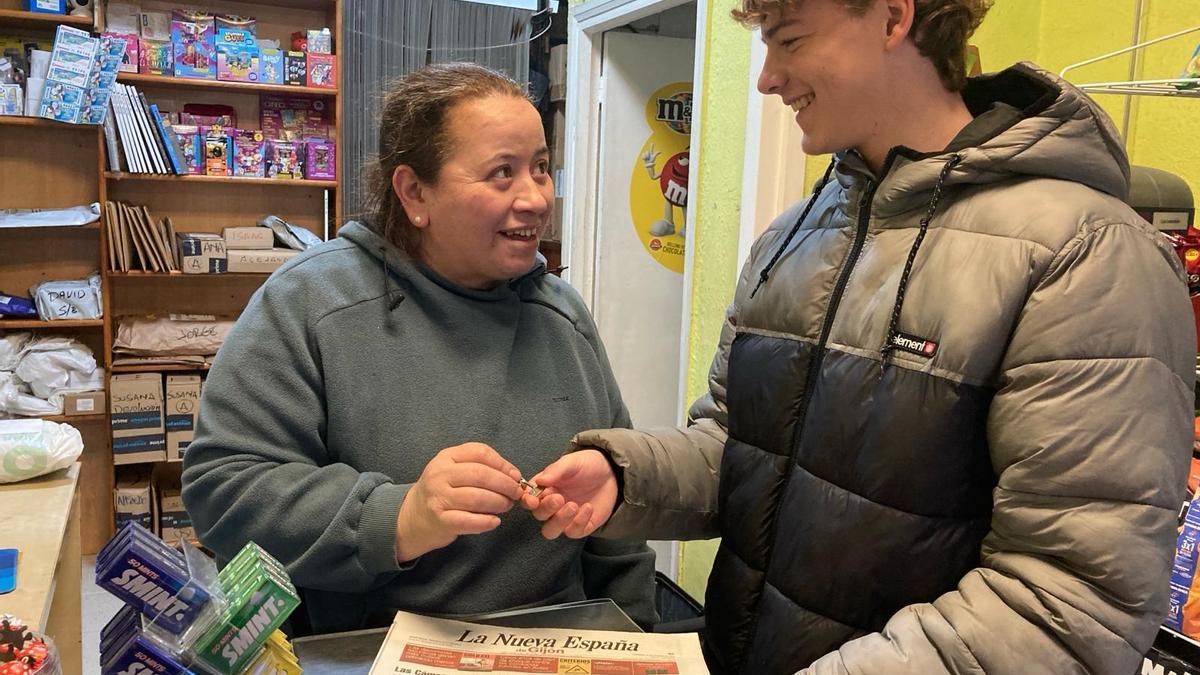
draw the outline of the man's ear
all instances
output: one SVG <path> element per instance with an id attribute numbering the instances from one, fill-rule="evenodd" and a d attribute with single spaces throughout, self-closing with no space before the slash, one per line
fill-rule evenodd
<path id="1" fill-rule="evenodd" d="M 416 227 L 421 228 L 428 226 L 429 220 L 428 189 L 418 177 L 413 169 L 406 165 L 399 165 L 392 174 L 392 189 L 399 199 L 409 219 Z"/>
<path id="2" fill-rule="evenodd" d="M 898 47 L 910 36 L 915 17 L 915 0 L 882 0 L 887 12 L 886 37 L 885 44 L 890 49 Z"/>

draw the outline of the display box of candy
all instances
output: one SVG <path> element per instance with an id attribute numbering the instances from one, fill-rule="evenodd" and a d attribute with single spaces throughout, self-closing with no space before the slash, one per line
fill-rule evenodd
<path id="1" fill-rule="evenodd" d="M 11 615 L 2 615 L 0 619 L 0 675 L 61 675 L 62 671 L 57 650 L 49 637 L 30 630 L 25 622 Z"/>

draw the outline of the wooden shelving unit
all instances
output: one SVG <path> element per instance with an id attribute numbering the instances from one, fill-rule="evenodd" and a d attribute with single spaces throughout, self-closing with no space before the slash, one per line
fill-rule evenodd
<path id="1" fill-rule="evenodd" d="M 105 323 L 102 319 L 92 320 L 66 320 L 52 321 L 30 320 L 8 320 L 0 319 L 0 330 L 51 330 L 93 328 L 103 328 Z"/>
<path id="2" fill-rule="evenodd" d="M 173 279 L 183 281 L 203 282 L 236 279 L 246 279 L 262 281 L 269 277 L 271 273 L 231 273 L 227 272 L 215 274 L 186 274 L 182 272 L 146 272 L 133 271 L 129 272 L 110 272 L 109 276 L 114 279 L 129 280 L 144 280 Z"/>
<path id="3" fill-rule="evenodd" d="M 13 126 L 43 128 L 48 128 L 60 130 L 73 130 L 94 133 L 95 129 L 87 125 L 77 125 L 36 117 L 4 115 L 0 115 L 0 125 Z M 0 21 L 0 27 L 4 24 Z"/>
<path id="4" fill-rule="evenodd" d="M 298 95 L 336 97 L 337 93 L 335 89 L 299 86 L 237 82 L 204 79 L 128 73 L 119 73 L 118 81 L 128 84 L 143 86 L 195 89 L 211 89 L 235 92 L 265 92 Z"/>
<path id="5" fill-rule="evenodd" d="M 27 29 L 43 29 L 48 28 L 52 29 L 59 24 L 63 24 L 87 30 L 93 28 L 93 18 L 33 12 L 17 9 L 0 7 L 0 26 Z"/>
<path id="6" fill-rule="evenodd" d="M 100 170 L 103 160 L 103 140 L 97 126 L 67 124 L 34 117 L 0 116 L 0 208 L 60 208 L 102 202 L 106 193 Z M 88 226 L 20 228 L 0 228 L 0 279 L 0 290 L 24 294 L 35 284 L 47 280 L 80 279 L 105 267 L 103 246 L 104 222 Z M 112 466 L 109 417 L 105 414 L 85 416 L 51 416 L 43 419 L 73 425 L 79 430 L 84 442 L 79 481 L 81 544 L 85 552 L 95 552 L 110 535 L 112 527 Z M 98 363 L 104 364 L 108 321 L 2 321 L 0 331 L 33 331 L 39 335 L 65 334 L 82 342 L 93 351 Z M 93 19 L 23 12 L 24 0 L 0 0 L 0 31 L 17 30 L 50 41 L 59 23 L 90 30 Z M 102 279 L 102 291 L 107 294 L 106 281 Z"/>
<path id="7" fill-rule="evenodd" d="M 134 181 L 158 181 L 180 183 L 255 185 L 278 187 L 299 187 L 333 189 L 338 188 L 338 182 L 329 180 L 293 179 L 283 179 L 192 175 L 186 176 L 116 172 L 105 172 L 105 177 L 110 180 L 121 181 L 125 180 Z"/>
<path id="8" fill-rule="evenodd" d="M 285 180 L 224 177 L 143 175 L 109 171 L 100 127 L 64 124 L 38 118 L 0 116 L 0 148 L 22 148 L 22 153 L 0 152 L 0 208 L 59 208 L 115 200 L 148 207 L 155 218 L 170 217 L 177 231 L 221 233 L 224 227 L 252 225 L 269 213 L 322 236 L 335 236 L 342 219 L 342 99 L 340 89 L 248 84 L 121 73 L 119 80 L 135 85 L 164 110 L 176 111 L 185 103 L 223 103 L 236 108 L 239 128 L 259 128 L 259 96 L 267 92 L 325 100 L 333 123 L 331 134 L 338 146 L 336 180 Z M 0 228 L 0 251 L 20 251 L 19 257 L 0 259 L 0 290 L 24 293 L 34 284 L 53 279 L 79 279 L 101 269 L 104 319 L 96 321 L 0 321 L 0 331 L 31 330 L 47 335 L 59 330 L 87 344 L 111 373 L 205 373 L 207 365 L 132 365 L 111 367 L 113 343 L 121 317 L 183 313 L 236 317 L 269 274 L 230 274 L 196 275 L 108 271 L 106 221 L 101 222 L 79 227 Z M 341 0 L 141 0 L 142 9 L 168 10 L 192 5 L 213 12 L 257 17 L 258 36 L 288 44 L 292 31 L 328 26 L 333 31 L 339 84 L 343 78 Z M 45 417 L 51 421 L 73 424 L 81 431 L 85 444 L 80 481 L 82 547 L 84 554 L 95 553 L 113 535 L 113 489 L 115 473 L 108 411 L 101 415 Z M 20 9 L 26 0 L 0 0 L 0 30 L 16 27 L 50 35 L 59 23 L 92 29 L 93 19 L 35 14 Z"/>
<path id="9" fill-rule="evenodd" d="M 210 369 L 208 364 L 153 364 L 151 365 L 113 365 L 110 371 L 117 374 L 127 373 L 164 372 L 205 372 Z"/>

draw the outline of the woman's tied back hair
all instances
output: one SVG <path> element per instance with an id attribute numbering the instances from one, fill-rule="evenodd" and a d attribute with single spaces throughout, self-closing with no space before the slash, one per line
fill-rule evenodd
<path id="1" fill-rule="evenodd" d="M 498 96 L 508 96 L 529 100 L 526 89 L 504 74 L 476 64 L 462 62 L 431 65 L 403 76 L 394 82 L 385 95 L 381 106 L 378 155 L 369 167 L 368 188 L 368 212 L 372 214 L 370 226 L 379 234 L 410 255 L 416 255 L 419 231 L 410 221 L 392 185 L 392 178 L 397 167 L 407 164 L 424 183 L 436 184 L 447 159 L 454 150 L 448 130 L 449 112 L 459 103 Z"/>

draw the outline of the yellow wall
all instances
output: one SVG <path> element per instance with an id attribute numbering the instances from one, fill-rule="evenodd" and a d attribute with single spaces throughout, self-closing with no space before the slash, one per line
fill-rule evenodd
<path id="1" fill-rule="evenodd" d="M 732 300 L 738 269 L 737 257 L 748 82 L 750 33 L 732 20 L 725 2 L 707 2 L 698 6 L 708 13 L 702 88 L 700 96 L 700 143 L 695 184 L 697 222 L 689 238 L 689 245 L 695 248 L 691 290 L 691 327 L 689 335 L 687 405 L 707 391 L 707 372 L 718 342 L 726 308 Z M 702 598 L 716 548 L 716 541 L 686 542 L 680 552 L 680 583 L 693 597 Z"/>

